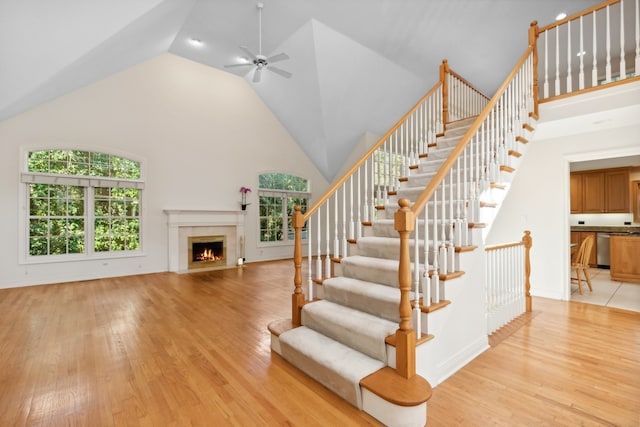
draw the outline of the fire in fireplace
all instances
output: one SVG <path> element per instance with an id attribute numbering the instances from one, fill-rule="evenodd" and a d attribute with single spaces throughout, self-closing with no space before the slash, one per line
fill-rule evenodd
<path id="1" fill-rule="evenodd" d="M 225 236 L 193 236 L 188 238 L 188 269 L 215 267 L 226 265 L 226 251 Z"/>

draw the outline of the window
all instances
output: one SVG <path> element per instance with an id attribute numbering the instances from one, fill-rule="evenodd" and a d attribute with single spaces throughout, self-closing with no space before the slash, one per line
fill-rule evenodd
<path id="1" fill-rule="evenodd" d="M 307 209 L 310 196 L 308 182 L 305 178 L 279 173 L 268 173 L 259 175 L 259 223 L 260 243 L 292 243 L 294 239 L 294 231 L 291 220 L 295 205 L 300 205 L 303 213 Z M 302 231 L 302 238 L 306 239 L 306 223 Z"/>
<path id="2" fill-rule="evenodd" d="M 374 186 L 388 186 L 395 182 L 396 179 L 402 176 L 406 159 L 401 155 L 386 151 L 386 150 L 379 149 L 374 152 L 373 166 L 374 168 Z"/>
<path id="3" fill-rule="evenodd" d="M 87 256 L 100 253 L 124 253 L 140 250 L 140 209 L 141 191 L 145 184 L 140 178 L 140 163 L 110 154 L 73 150 L 40 150 L 27 153 L 26 172 L 22 172 L 21 181 L 26 187 L 29 207 L 26 226 L 28 230 L 27 255 L 33 259 L 41 257 L 57 257 L 66 255 Z"/>

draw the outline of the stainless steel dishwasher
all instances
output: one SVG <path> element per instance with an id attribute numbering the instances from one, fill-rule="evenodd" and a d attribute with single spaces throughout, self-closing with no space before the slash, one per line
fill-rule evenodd
<path id="1" fill-rule="evenodd" d="M 610 233 L 597 233 L 596 245 L 597 247 L 597 264 L 599 268 L 610 268 Z"/>

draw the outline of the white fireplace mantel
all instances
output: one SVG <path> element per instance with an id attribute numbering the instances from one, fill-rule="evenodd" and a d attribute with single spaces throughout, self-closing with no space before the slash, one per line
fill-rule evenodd
<path id="1" fill-rule="evenodd" d="M 165 209 L 164 212 L 167 216 L 168 234 L 168 253 L 169 271 L 176 272 L 183 272 L 188 270 L 187 249 L 187 241 L 189 236 L 201 236 L 215 234 L 225 234 L 227 244 L 227 267 L 234 266 L 237 259 L 243 257 L 244 248 L 245 222 L 246 211 L 197 210 L 184 210 Z"/>

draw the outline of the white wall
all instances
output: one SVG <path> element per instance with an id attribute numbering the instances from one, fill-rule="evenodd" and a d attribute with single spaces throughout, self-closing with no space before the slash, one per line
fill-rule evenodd
<path id="1" fill-rule="evenodd" d="M 578 157 L 604 158 L 610 157 L 611 153 L 626 153 L 630 155 L 640 151 L 640 124 L 585 134 L 572 135 L 544 140 L 534 138 L 509 192 L 487 238 L 487 245 L 520 240 L 524 229 L 531 230 L 533 245 L 531 252 L 531 291 L 533 295 L 559 299 L 569 299 L 569 244 L 570 238 L 569 211 L 569 162 Z"/>
<path id="2" fill-rule="evenodd" d="M 164 271 L 168 270 L 166 217 L 162 209 L 194 209 L 239 210 L 240 186 L 252 187 L 246 221 L 246 262 L 292 257 L 293 246 L 272 248 L 258 247 L 257 177 L 260 172 L 285 172 L 309 178 L 314 198 L 320 196 L 327 189 L 327 182 L 245 80 L 234 75 L 169 54 L 165 54 L 15 117 L 0 123 L 0 214 L 0 288 L 102 277 Z M 19 194 L 19 168 L 22 151 L 32 148 L 76 148 L 114 153 L 143 161 L 146 186 L 143 195 L 143 256 L 102 260 L 20 265 L 18 254 L 23 249 L 19 244 L 19 218 L 25 205 Z"/>

